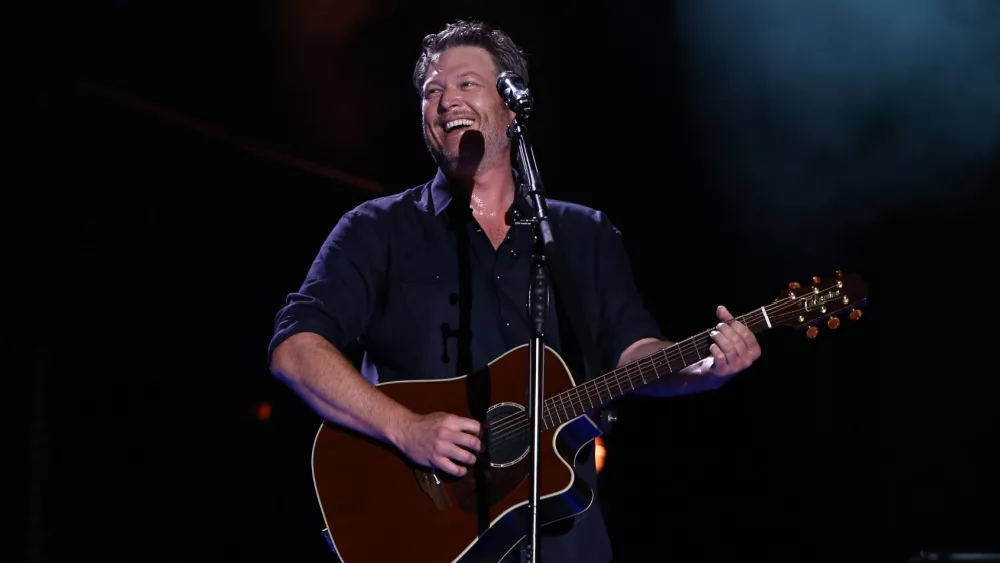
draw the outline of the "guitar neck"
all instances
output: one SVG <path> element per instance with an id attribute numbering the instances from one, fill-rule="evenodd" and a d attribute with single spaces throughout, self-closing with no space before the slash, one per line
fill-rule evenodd
<path id="1" fill-rule="evenodd" d="M 635 390 L 676 373 L 710 355 L 709 348 L 713 341 L 710 336 L 713 327 L 632 362 L 545 400 L 541 425 L 545 429 L 552 428 L 611 402 Z M 772 327 L 772 316 L 784 312 L 777 310 L 780 306 L 777 302 L 770 306 L 760 308 L 735 318 L 732 322 L 738 321 L 756 334 Z"/>

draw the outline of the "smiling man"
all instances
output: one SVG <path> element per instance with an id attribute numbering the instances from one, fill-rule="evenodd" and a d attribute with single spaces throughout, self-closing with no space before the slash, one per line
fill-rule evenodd
<path id="1" fill-rule="evenodd" d="M 457 22 L 425 38 L 413 77 L 420 99 L 424 138 L 438 169 L 434 179 L 399 194 L 368 201 L 341 217 L 320 249 L 303 284 L 278 313 L 267 357 L 272 371 L 324 419 L 381 440 L 421 466 L 462 477 L 476 461 L 482 447 L 480 422 L 450 413 L 414 413 L 379 390 L 373 383 L 407 380 L 454 378 L 480 369 L 513 348 L 528 343 L 531 333 L 526 307 L 533 240 L 532 228 L 512 225 L 512 215 L 531 216 L 531 205 L 516 187 L 507 128 L 514 118 L 495 88 L 498 74 L 509 69 L 528 81 L 527 65 L 520 50 L 505 33 L 477 22 Z M 580 301 L 577 305 L 595 339 L 604 372 L 669 346 L 637 292 L 619 233 L 604 212 L 549 198 L 549 213 Z M 635 392 L 663 397 L 717 389 L 761 355 L 754 335 L 720 305 L 715 312 L 720 322 L 708 357 L 670 377 Z M 579 516 L 543 528 L 541 559 L 545 562 L 611 562 L 612 552 L 597 502 Z M 578 367 L 583 359 L 572 357 L 566 343 L 574 337 L 572 327 L 558 311 L 553 297 L 545 329 L 545 343 Z M 596 490 L 594 450 L 586 448 L 576 461 L 581 477 Z M 360 367 L 347 361 L 344 350 L 357 343 L 364 352 Z M 517 561 L 516 549 L 503 561 Z"/>

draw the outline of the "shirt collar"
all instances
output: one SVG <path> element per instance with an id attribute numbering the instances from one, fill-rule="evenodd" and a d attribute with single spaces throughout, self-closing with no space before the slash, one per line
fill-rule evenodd
<path id="1" fill-rule="evenodd" d="M 452 192 L 449 181 L 439 167 L 434 177 L 430 184 L 430 193 L 432 205 L 431 211 L 436 215 L 440 215 L 441 212 L 446 209 L 452 198 Z"/>
<path id="2" fill-rule="evenodd" d="M 434 178 L 430 183 L 429 189 L 430 195 L 431 209 L 427 210 L 438 216 L 447 208 L 454 198 L 453 190 L 449 181 L 440 168 L 438 168 Z M 515 189 L 515 196 L 512 206 L 520 210 L 523 218 L 535 217 L 534 210 L 520 188 Z M 519 185 L 519 174 L 516 169 L 512 169 L 512 174 L 515 181 L 515 185 Z"/>

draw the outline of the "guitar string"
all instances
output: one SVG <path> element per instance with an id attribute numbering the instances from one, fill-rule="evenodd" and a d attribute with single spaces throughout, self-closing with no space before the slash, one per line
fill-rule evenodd
<path id="1" fill-rule="evenodd" d="M 593 408 L 606 402 L 603 398 L 601 382 L 611 402 L 616 396 L 612 388 L 612 381 L 618 388 L 620 396 L 628 392 L 622 387 L 623 381 L 627 383 L 630 391 L 647 383 L 643 373 L 652 368 L 655 380 L 660 378 L 658 371 L 663 366 L 669 374 L 674 373 L 673 362 L 679 358 L 686 367 L 702 360 L 698 352 L 706 343 L 710 345 L 707 335 L 713 328 L 640 359 L 601 377 L 565 391 L 544 401 L 543 421 L 546 429 L 553 427 L 546 418 L 564 421 L 558 411 L 562 409 L 567 421 L 582 415 L 577 413 L 576 405 L 580 405 L 586 413 L 583 401 L 585 397 Z M 504 418 L 490 426 L 490 441 L 495 444 L 503 443 L 530 427 L 528 414 L 522 411 Z M 786 298 L 788 303 L 774 302 L 772 310 L 767 316 L 773 319 L 772 324 L 792 318 L 799 312 L 798 302 L 806 300 L 814 294 L 810 293 L 800 297 Z M 733 320 L 755 325 L 765 318 L 764 312 L 758 309 Z M 684 349 L 700 359 L 688 364 L 685 359 Z M 788 314 L 788 309 L 795 309 L 794 313 Z M 595 395 L 599 403 L 594 403 Z M 550 409 L 555 416 L 549 414 Z"/>
<path id="2" fill-rule="evenodd" d="M 609 380 L 613 379 L 622 395 L 627 392 L 620 386 L 623 381 L 629 384 L 631 390 L 635 390 L 636 376 L 640 379 L 640 386 L 647 383 L 643 375 L 651 366 L 657 372 L 658 367 L 667 366 L 668 375 L 673 372 L 672 363 L 679 355 L 673 353 L 672 346 L 659 351 L 592 381 L 565 391 L 556 396 L 546 400 L 547 406 L 551 406 L 556 418 L 562 422 L 558 411 L 560 407 L 567 416 L 567 420 L 578 416 L 575 405 L 579 404 L 587 412 L 582 400 L 585 396 L 594 409 L 593 398 L 596 394 L 600 405 L 604 403 L 600 382 L 604 379 L 610 402 L 615 396 Z M 809 295 L 797 297 L 788 303 L 783 304 L 779 301 L 771 305 L 772 309 L 771 316 L 780 322 L 795 315 L 784 314 L 790 308 L 797 308 L 796 302 L 807 299 Z M 495 435 L 502 439 L 505 430 L 509 428 L 511 423 L 523 422 L 528 419 L 527 414 L 520 412 L 500 420 L 501 425 L 491 425 L 491 435 Z M 706 338 L 707 332 L 691 337 L 676 345 L 679 348 L 698 348 L 710 343 Z M 733 320 L 743 320 L 750 324 L 755 324 L 764 318 L 764 313 L 758 310 Z M 687 363 L 681 350 L 679 353 L 683 364 Z M 585 387 L 586 395 L 580 393 Z M 573 410 L 573 415 L 569 416 L 569 410 Z M 653 379 L 659 379 L 658 373 Z M 652 358 L 659 355 L 663 358 Z"/>
<path id="3" fill-rule="evenodd" d="M 631 389 L 635 389 L 635 383 L 638 381 L 640 386 L 647 383 L 642 373 L 652 366 L 655 374 L 658 367 L 667 365 L 668 375 L 674 371 L 669 367 L 671 359 L 669 354 L 662 354 L 658 352 L 635 362 L 636 368 L 625 370 L 620 374 L 615 373 L 614 379 L 620 390 L 624 395 L 624 389 L 621 388 L 621 381 L 627 381 Z M 524 426 L 523 422 L 528 422 L 527 414 L 522 412 L 507 418 L 515 418 L 519 419 L 510 422 L 519 422 L 523 423 L 519 427 L 511 428 L 510 424 L 505 425 L 505 428 L 496 434 L 496 443 L 505 443 L 509 438 L 522 434 L 521 430 L 528 430 Z M 582 398 L 577 392 L 579 388 L 576 387 L 559 394 L 568 396 L 574 394 L 578 395 L 575 402 L 583 407 Z M 573 416 L 569 416 L 569 410 L 565 406 L 566 400 L 564 399 L 563 411 L 567 416 L 567 421 L 582 415 L 582 413 L 577 415 L 575 407 L 573 409 Z M 772 315 L 779 320 L 786 316 L 776 308 Z M 593 395 L 588 388 L 586 397 L 593 404 Z M 610 397 L 614 398 L 614 394 L 610 389 L 610 384 L 607 384 L 608 392 Z M 603 402 L 603 397 L 600 393 L 599 387 L 597 393 L 598 400 Z M 560 422 L 564 422 L 556 409 L 555 416 Z M 551 398 L 547 402 L 557 406 L 553 400 L 559 396 Z M 746 314 L 743 318 L 749 319 L 751 314 Z M 664 356 L 659 358 L 652 358 L 657 355 Z M 779 309 L 787 309 L 787 307 L 782 307 Z M 676 354 L 672 357 L 676 360 Z M 572 397 L 568 401 L 573 402 Z M 546 426 L 546 429 L 554 425 Z M 584 406 L 584 412 L 587 410 Z M 659 378 L 658 374 L 655 379 Z M 547 425 L 549 421 L 545 421 Z"/>
<path id="4" fill-rule="evenodd" d="M 598 397 L 600 398 L 600 383 L 604 381 L 609 396 L 614 397 L 614 393 L 611 389 L 611 379 L 619 387 L 619 391 L 626 392 L 620 386 L 621 377 L 610 377 L 614 375 L 622 375 L 616 372 L 628 372 L 631 368 L 624 366 L 596 379 L 585 383 L 546 400 L 555 409 L 562 407 L 567 414 L 566 406 L 574 404 L 573 398 L 565 395 L 586 388 L 594 387 Z M 699 347 L 696 342 L 710 331 L 706 331 L 658 351 L 651 353 L 647 357 L 636 360 L 636 364 L 660 354 L 667 354 L 669 360 L 676 360 L 679 356 L 684 364 L 683 351 L 676 353 L 672 348 L 686 349 L 690 352 L 696 352 Z M 493 423 L 490 427 L 493 434 L 503 430 L 507 422 L 515 418 L 527 417 L 523 411 L 508 416 Z M 763 314 L 757 309 L 754 313 L 748 313 L 733 320 L 744 319 L 749 324 L 755 324 L 763 318 Z M 655 365 L 658 366 L 663 365 L 664 361 Z M 588 398 L 594 395 L 588 394 Z"/>
<path id="5" fill-rule="evenodd" d="M 674 372 L 670 366 L 672 361 L 681 356 L 665 349 L 634 362 L 635 368 L 623 369 L 621 373 L 609 374 L 608 380 L 613 379 L 622 395 L 626 393 L 620 384 L 626 380 L 631 390 L 635 388 L 637 383 L 641 386 L 647 382 L 641 373 L 652 367 L 655 374 L 661 366 L 668 371 L 668 375 Z M 544 418 L 553 418 L 553 415 L 545 416 L 551 409 L 559 423 L 565 422 L 559 412 L 560 406 L 568 421 L 583 414 L 577 414 L 574 404 L 567 407 L 568 402 L 582 405 L 582 397 L 586 396 L 592 404 L 595 390 L 599 402 L 604 403 L 599 385 L 594 389 L 586 389 L 586 395 L 580 396 L 579 388 L 575 387 L 545 401 L 546 407 L 543 417 L 545 429 L 550 428 L 556 424 L 551 424 Z M 490 444 L 501 445 L 515 438 L 519 439 L 530 430 L 530 419 L 523 411 L 503 419 L 507 423 L 501 428 L 490 431 Z M 605 385 L 609 397 L 614 398 L 614 393 L 611 389 L 611 382 Z M 578 395 L 573 402 L 572 394 Z M 781 318 L 780 312 L 776 318 Z M 743 317 L 749 319 L 749 314 Z M 588 382 L 585 386 L 595 382 Z M 573 416 L 569 415 L 572 410 Z M 555 401 L 561 398 L 560 402 Z"/>
<path id="6" fill-rule="evenodd" d="M 611 388 L 612 381 L 618 387 L 621 395 L 626 391 L 620 386 L 623 380 L 633 381 L 635 376 L 628 372 L 636 370 L 628 365 L 613 371 L 604 376 L 568 390 L 546 400 L 558 416 L 558 409 L 562 408 L 564 414 L 569 415 L 569 408 L 574 406 L 578 402 L 582 405 L 582 401 L 576 401 L 569 395 L 578 394 L 580 390 L 587 388 L 587 397 L 594 408 L 591 390 L 596 391 L 596 395 L 602 404 L 600 383 L 603 382 L 609 396 L 613 399 L 615 395 Z M 655 368 L 671 364 L 679 357 L 685 368 L 687 363 L 684 359 L 684 349 L 698 357 L 699 342 L 711 331 L 706 331 L 649 355 L 634 362 L 635 366 L 640 368 L 637 373 L 641 379 L 642 366 L 651 366 Z M 506 417 L 490 425 L 491 436 L 500 437 L 507 428 L 513 423 L 523 422 L 527 418 L 527 414 L 522 411 Z M 744 324 L 755 324 L 765 317 L 759 310 L 740 316 L 734 320 L 743 319 Z M 666 355 L 667 362 L 659 361 L 652 364 L 653 356 Z M 624 374 L 630 376 L 624 379 L 620 376 Z"/>
<path id="7" fill-rule="evenodd" d="M 568 390 L 555 397 L 549 398 L 557 415 L 559 407 L 568 415 L 567 406 L 573 406 L 574 413 L 573 417 L 578 416 L 574 405 L 579 404 L 583 406 L 582 397 L 578 393 L 586 387 L 588 391 L 586 397 L 591 404 L 591 408 L 598 407 L 593 402 L 593 393 L 588 392 L 592 390 L 595 391 L 599 400 L 603 402 L 601 393 L 600 382 L 604 380 L 609 397 L 615 398 L 614 392 L 611 388 L 611 379 L 619 388 L 620 394 L 627 392 L 620 386 L 623 381 L 634 382 L 635 376 L 629 372 L 638 370 L 638 374 L 645 384 L 642 374 L 640 359 L 633 363 L 634 367 L 624 366 L 594 380 Z M 697 353 L 711 343 L 707 335 L 708 331 L 698 334 L 663 350 L 668 350 L 667 357 L 670 367 L 678 357 L 671 348 L 677 347 L 682 363 L 682 369 L 704 358 Z M 807 299 L 811 293 L 801 297 L 791 298 L 786 298 L 777 301 L 768 306 L 773 309 L 771 315 L 777 319 L 788 309 L 797 307 L 796 302 Z M 742 319 L 745 324 L 754 324 L 765 318 L 765 314 L 758 309 L 734 319 L 738 321 Z M 494 423 L 491 427 L 500 430 L 504 427 L 504 422 L 520 415 L 526 416 L 524 412 L 511 415 Z M 694 362 L 688 363 L 685 358 L 685 351 L 692 353 L 699 359 Z M 662 351 L 651 353 L 647 358 L 662 352 Z M 664 362 L 658 362 L 654 367 L 660 367 Z M 792 299 L 787 303 L 781 303 L 786 299 Z M 621 378 L 624 373 L 629 377 Z M 671 367 L 667 372 L 674 372 Z M 634 384 L 629 390 L 634 390 Z M 617 373 L 621 370 L 622 374 Z"/>

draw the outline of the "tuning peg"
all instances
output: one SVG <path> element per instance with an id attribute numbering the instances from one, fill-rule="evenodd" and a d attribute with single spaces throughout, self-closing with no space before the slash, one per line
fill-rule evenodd
<path id="1" fill-rule="evenodd" d="M 850 319 L 852 320 L 856 320 L 860 319 L 862 315 L 862 311 L 858 309 L 852 309 L 852 310 L 849 315 Z"/>
<path id="2" fill-rule="evenodd" d="M 838 279 L 842 279 L 843 278 L 843 274 L 841 270 L 836 270 L 836 276 Z"/>
<path id="3" fill-rule="evenodd" d="M 828 328 L 833 329 L 837 329 L 840 325 L 840 319 L 837 317 L 831 317 L 827 322 L 827 324 Z"/>
<path id="4" fill-rule="evenodd" d="M 797 282 L 790 282 L 788 286 L 789 290 L 792 291 L 799 289 L 802 286 Z"/>
<path id="5" fill-rule="evenodd" d="M 812 283 L 815 285 L 817 285 L 821 283 L 821 279 L 818 276 L 814 276 L 812 279 Z"/>
<path id="6" fill-rule="evenodd" d="M 814 338 L 817 336 L 819 329 L 814 325 L 815 326 L 811 326 L 807 329 L 806 334 L 808 338 Z"/>

